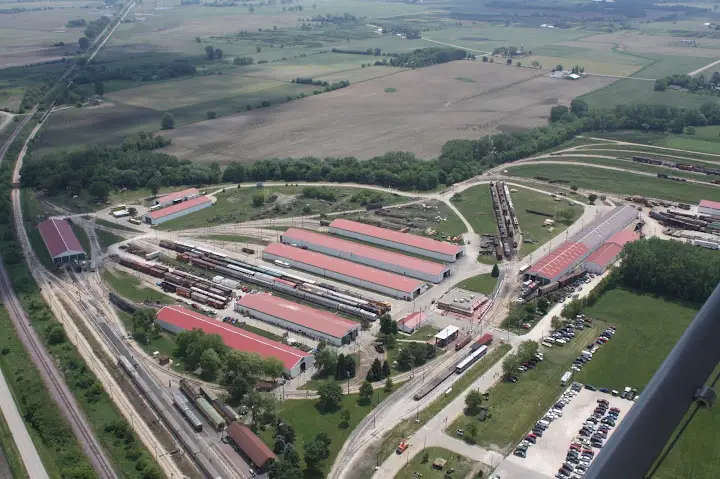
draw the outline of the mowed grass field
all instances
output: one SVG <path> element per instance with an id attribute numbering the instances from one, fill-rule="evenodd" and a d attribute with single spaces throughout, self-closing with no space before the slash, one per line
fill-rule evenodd
<path id="1" fill-rule="evenodd" d="M 632 161 L 631 157 L 624 159 L 617 159 L 576 156 L 554 156 L 556 157 L 544 158 L 549 161 L 556 162 L 560 162 L 583 163 L 592 166 L 596 165 L 599 167 L 604 166 L 629 170 L 645 173 L 650 173 L 655 174 L 660 173 L 706 182 L 711 178 L 702 173 L 689 172 L 673 168 L 664 167 L 645 164 Z M 587 154 L 608 154 L 592 151 Z"/>
<path id="2" fill-rule="evenodd" d="M 612 193 L 624 195 L 639 195 L 683 202 L 696 203 L 703 199 L 720 197 L 720 188 L 715 186 L 689 183 L 680 183 L 668 180 L 631 174 L 620 171 L 601 169 L 576 165 L 520 165 L 516 166 L 508 165 L 508 175 L 529 178 L 540 176 L 547 178 L 566 181 L 581 188 L 604 193 Z"/>
<path id="3" fill-rule="evenodd" d="M 582 215 L 583 207 L 575 203 L 571 205 L 567 198 L 563 197 L 558 202 L 549 195 L 523 188 L 513 188 L 518 190 L 510 193 L 520 228 L 523 234 L 523 238 L 532 239 L 534 243 L 524 243 L 519 245 L 521 255 L 529 254 L 552 238 L 563 232 L 573 222 Z M 533 210 L 553 215 L 551 219 L 556 223 L 551 227 L 543 226 L 547 217 L 531 213 L 526 210 Z M 566 222 L 561 221 L 557 216 L 558 213 L 566 210 L 573 211 L 573 219 Z"/>
<path id="4" fill-rule="evenodd" d="M 448 477 L 450 469 L 454 469 L 453 477 L 466 477 L 471 471 L 476 463 L 473 461 L 452 451 L 437 447 L 428 447 L 422 452 L 417 454 L 395 475 L 395 479 L 405 479 L 411 477 L 416 477 L 444 479 Z M 447 462 L 441 470 L 432 466 L 436 458 L 447 460 Z M 428 460 L 423 463 L 423 455 L 428 454 Z"/>
<path id="5" fill-rule="evenodd" d="M 481 293 L 488 295 L 491 294 L 494 289 L 498 279 L 493 277 L 489 274 L 482 274 L 465 280 L 454 286 L 471 291 Z"/>
<path id="6" fill-rule="evenodd" d="M 476 423 L 478 432 L 475 439 L 479 445 L 507 453 L 523 436 L 546 410 L 550 408 L 565 388 L 560 383 L 559 379 L 582 349 L 604 329 L 604 325 L 598 321 L 590 328 L 582 331 L 568 344 L 562 347 L 541 348 L 545 358 L 537 367 L 519 375 L 518 383 L 501 382 L 489 390 L 489 400 L 483 402 L 483 406 L 487 407 L 492 417 L 482 422 L 463 414 L 446 429 L 447 433 L 454 436 L 457 429 L 464 429 L 467 436 L 468 426 L 472 421 Z"/>
<path id="7" fill-rule="evenodd" d="M 460 193 L 458 197 L 454 197 L 450 200 L 454 205 L 472 226 L 476 234 L 489 234 L 494 235 L 498 234 L 498 229 L 496 220 L 494 214 L 490 192 L 490 188 L 488 184 L 482 184 L 467 189 Z"/>
<path id="8" fill-rule="evenodd" d="M 627 386 L 638 388 L 641 392 L 670 352 L 698 311 L 694 307 L 622 289 L 615 289 L 604 293 L 595 305 L 586 309 L 585 313 L 592 318 L 597 318 L 617 326 L 617 331 L 612 340 L 575 376 L 579 381 L 619 390 Z M 720 413 L 715 409 L 700 409 L 655 476 L 662 479 L 689 478 L 713 478 L 719 476 L 718 455 L 712 448 L 708 449 L 706 444 L 717 444 L 720 440 Z"/>

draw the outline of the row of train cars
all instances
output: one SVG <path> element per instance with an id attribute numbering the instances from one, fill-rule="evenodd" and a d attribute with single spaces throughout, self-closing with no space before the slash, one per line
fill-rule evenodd
<path id="1" fill-rule="evenodd" d="M 183 448 L 196 463 L 206 477 L 210 479 L 222 479 L 220 475 L 205 453 L 201 451 L 196 442 L 176 420 L 168 409 L 167 405 L 138 373 L 136 360 L 121 355 L 118 359 L 118 364 L 131 378 L 135 385 L 177 439 Z M 172 401 L 196 431 L 202 431 L 202 424 L 186 402 L 179 401 L 182 397 L 174 395 Z M 235 420 L 236 415 L 230 415 L 225 419 L 217 420 L 217 416 L 222 416 L 215 410 L 214 419 L 210 419 L 210 410 L 205 410 L 198 404 L 200 399 L 208 403 L 206 398 L 196 397 L 194 401 L 212 425 L 218 429 L 224 428 L 228 420 Z M 227 413 L 235 413 L 228 409 Z M 195 391 L 192 387 L 189 391 Z"/>
<path id="2" fill-rule="evenodd" d="M 191 244 L 162 240 L 159 247 L 175 251 L 177 260 L 216 274 L 212 282 L 231 280 L 255 285 L 292 296 L 302 300 L 372 321 L 391 310 L 390 302 L 377 301 L 363 297 L 353 291 L 341 290 L 333 285 L 321 283 L 295 275 L 287 271 L 249 263 L 231 258 L 224 255 L 201 248 Z"/>
<path id="3" fill-rule="evenodd" d="M 698 165 L 681 163 L 649 157 L 641 156 L 633 156 L 632 161 L 647 164 L 664 166 L 685 171 L 692 171 L 709 175 L 720 176 L 720 168 L 712 168 Z M 656 176 L 663 179 L 685 182 L 687 179 L 671 176 L 660 173 Z M 720 184 L 720 179 L 716 179 L 711 181 L 716 184 Z"/>

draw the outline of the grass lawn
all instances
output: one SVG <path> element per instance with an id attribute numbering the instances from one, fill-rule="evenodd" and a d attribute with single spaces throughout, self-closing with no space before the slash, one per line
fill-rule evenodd
<path id="1" fill-rule="evenodd" d="M 177 348 L 177 343 L 173 334 L 162 332 L 159 338 L 151 339 L 148 344 L 138 343 L 147 354 L 152 355 L 155 351 L 173 358 L 174 362 L 173 366 L 176 367 L 181 364 L 175 355 Z M 132 332 L 133 327 L 132 322 L 132 315 L 123 311 L 116 310 L 118 316 L 125 326 L 128 332 Z"/>
<path id="2" fill-rule="evenodd" d="M 288 186 L 267 186 L 260 188 L 253 186 L 246 186 L 241 188 L 228 188 L 223 192 L 217 194 L 217 203 L 210 207 L 177 219 L 171 220 L 158 226 L 159 229 L 168 230 L 208 227 L 222 224 L 242 222 L 253 220 L 309 215 L 364 208 L 353 196 L 360 193 L 372 191 L 359 188 L 329 187 L 321 187 L 324 192 L 334 192 L 337 196 L 336 202 L 302 197 L 304 187 Z M 406 198 L 382 193 L 386 205 L 409 201 Z M 261 206 L 253 206 L 253 198 L 258 195 L 263 195 L 266 202 Z M 283 231 L 288 228 L 282 227 Z"/>
<path id="3" fill-rule="evenodd" d="M 141 303 L 146 300 L 156 301 L 167 304 L 175 304 L 176 302 L 173 298 L 160 292 L 142 286 L 139 280 L 133 276 L 123 271 L 116 271 L 104 270 L 102 273 L 103 280 L 121 296 L 131 301 Z"/>
<path id="4" fill-rule="evenodd" d="M 56 268 L 42 238 L 38 229 L 34 226 L 26 225 L 26 229 L 31 246 L 33 250 L 43 266 L 49 271 L 54 271 Z"/>
<path id="5" fill-rule="evenodd" d="M 297 389 L 304 390 L 311 390 L 315 391 L 319 389 L 319 387 L 326 383 L 330 382 L 335 383 L 339 383 L 343 387 L 343 391 L 347 391 L 347 379 L 343 379 L 339 380 L 335 379 L 334 375 L 323 376 L 315 375 L 307 382 Z M 350 355 L 354 360 L 356 365 L 360 364 L 360 354 L 352 354 Z"/>
<path id="6" fill-rule="evenodd" d="M 609 156 L 619 158 L 615 160 L 585 158 L 585 160 L 596 161 L 594 160 L 611 161 L 632 161 L 632 156 L 650 156 L 657 159 L 672 161 L 678 161 L 682 163 L 710 167 L 714 166 L 706 161 L 700 161 L 693 159 L 685 159 L 689 154 L 679 154 L 679 156 L 684 158 L 680 159 L 665 150 L 648 151 L 649 147 L 643 150 L 621 146 L 604 146 L 600 148 L 576 150 L 576 153 L 582 153 L 595 154 Z M 693 174 L 691 172 L 687 172 L 683 170 L 674 169 L 670 171 L 681 173 Z M 632 163 L 637 166 L 655 166 L 636 162 Z M 575 153 L 570 152 L 567 157 Z M 716 161 L 720 163 L 720 156 Z M 693 176 L 693 178 L 698 178 L 698 176 Z M 559 158 L 565 158 L 565 156 Z"/>
<path id="7" fill-rule="evenodd" d="M 124 238 L 110 232 L 100 229 L 96 229 L 95 231 L 99 244 L 103 251 L 107 250 L 107 248 L 113 244 L 120 242 L 124 240 Z"/>
<path id="8" fill-rule="evenodd" d="M 481 293 L 488 295 L 491 294 L 494 289 L 498 279 L 493 277 L 488 273 L 475 276 L 467 279 L 457 284 L 456 286 L 471 291 Z"/>
<path id="9" fill-rule="evenodd" d="M 239 235 L 221 234 L 212 234 L 214 235 L 203 236 L 198 239 L 209 240 L 239 243 L 244 243 L 260 245 L 267 245 L 271 242 L 252 237 Z"/>
<path id="10" fill-rule="evenodd" d="M 457 428 L 468 430 L 469 423 L 475 421 L 478 433 L 474 439 L 479 445 L 507 452 L 529 431 L 533 423 L 550 407 L 565 388 L 560 383 L 560 378 L 564 372 L 568 370 L 573 360 L 579 353 L 605 327 L 598 321 L 592 328 L 584 330 L 568 345 L 544 350 L 545 360 L 534 369 L 520 375 L 520 379 L 517 383 L 501 382 L 488 391 L 490 399 L 484 403 L 493 416 L 481 423 L 474 418 L 462 415 L 447 428 L 453 435 Z M 474 440 L 467 434 L 465 440 Z M 599 355 L 606 354 L 603 350 Z"/>
<path id="11" fill-rule="evenodd" d="M 282 337 L 278 335 L 260 328 L 247 324 L 241 327 L 243 329 L 261 336 L 278 342 L 282 342 Z"/>
<path id="12" fill-rule="evenodd" d="M 321 432 L 326 433 L 331 439 L 329 459 L 325 460 L 318 474 L 305 470 L 305 477 L 326 477 L 336 457 L 349 435 L 362 419 L 372 411 L 373 405 L 358 405 L 358 394 L 343 395 L 342 405 L 334 412 L 321 411 L 317 406 L 318 399 L 287 400 L 279 405 L 277 411 L 278 416 L 293 427 L 297 433 L 294 447 L 302 458 L 304 451 L 303 446 Z M 274 444 L 274 428 L 268 428 L 260 434 L 261 439 L 272 448 Z M 349 427 L 344 429 L 340 427 L 342 409 L 347 409 L 350 413 Z M 381 389 L 374 392 L 373 403 L 381 401 L 387 397 L 388 393 Z M 300 466 L 305 469 L 304 459 Z"/>
<path id="13" fill-rule="evenodd" d="M 720 188 L 708 185 L 681 183 L 650 177 L 646 177 L 624 173 L 620 171 L 593 169 L 589 171 L 587 167 L 572 165 L 552 165 L 528 165 L 514 166 L 508 165 L 507 169 L 510 175 L 529 178 L 541 176 L 555 180 L 559 179 L 567 181 L 581 188 L 590 189 L 607 193 L 639 195 L 689 203 L 696 203 L 705 198 L 717 198 L 720 193 Z M 518 213 L 521 229 L 523 226 L 522 219 Z"/>
<path id="14" fill-rule="evenodd" d="M 399 441 L 412 435 L 430 420 L 488 370 L 510 350 L 510 346 L 506 343 L 492 348 L 491 352 L 470 367 L 453 386 L 451 391 L 448 395 L 443 394 L 418 413 L 418 423 L 414 415 L 405 419 L 384 436 L 377 453 L 381 461 L 394 453 Z"/>
<path id="15" fill-rule="evenodd" d="M 639 143 L 635 145 L 608 145 L 603 147 L 615 149 L 621 149 L 630 151 L 643 152 L 671 155 L 675 153 L 679 156 L 693 158 L 715 161 L 720 161 L 718 149 L 708 152 L 716 154 L 708 154 L 697 151 L 688 151 L 676 152 L 654 148 L 650 145 L 665 147 L 669 147 L 673 137 L 677 136 L 684 137 L 688 135 L 676 135 L 665 133 L 647 132 L 631 130 L 629 131 L 599 132 L 588 133 L 589 136 L 612 139 L 622 141 Z M 706 128 L 713 128 L 711 127 L 697 127 L 697 131 Z M 690 150 L 695 148 L 684 148 Z"/>
<path id="16" fill-rule="evenodd" d="M 493 249 L 490 254 L 479 254 L 477 260 L 479 263 L 483 264 L 494 265 L 499 263 L 503 261 L 502 260 L 498 260 L 495 255 L 494 249 Z"/>
<path id="17" fill-rule="evenodd" d="M 453 210 L 452 210 L 444 203 L 436 201 L 425 203 L 436 207 L 437 208 L 432 210 L 436 215 L 441 217 L 446 221 L 440 221 L 430 227 L 438 231 L 438 235 L 440 236 L 444 234 L 449 237 L 457 236 L 466 233 L 467 229 L 462 221 Z M 442 239 L 442 237 L 438 238 L 435 239 Z"/>
<path id="18" fill-rule="evenodd" d="M 473 228 L 476 234 L 498 234 L 497 224 L 495 218 L 492 206 L 489 185 L 485 184 L 469 188 L 451 199 L 452 202 Z"/>
<path id="19" fill-rule="evenodd" d="M 446 449 L 437 447 L 428 447 L 422 452 L 417 454 L 395 475 L 395 479 L 414 478 L 416 473 L 421 475 L 420 477 L 432 479 L 433 478 L 442 479 L 450 476 L 445 474 L 450 468 L 455 469 L 451 477 L 465 478 L 470 472 L 476 463 L 475 462 Z M 444 467 L 440 469 L 433 467 L 433 461 L 437 458 L 443 459 L 447 461 Z M 428 461 L 423 463 L 423 457 L 427 453 L 428 457 Z"/>
<path id="20" fill-rule="evenodd" d="M 607 166 L 635 171 L 655 174 L 659 173 L 701 181 L 709 181 L 709 177 L 702 173 L 696 173 L 675 169 L 670 169 L 666 167 L 650 165 L 632 161 L 630 155 L 623 159 L 591 158 L 586 157 L 560 156 L 562 157 L 554 157 L 553 161 L 581 162 L 590 165 Z M 613 152 L 617 155 L 622 155 L 622 152 Z M 598 154 L 607 154 L 607 152 L 598 152 Z M 706 163 L 705 166 L 713 166 Z"/>
<path id="21" fill-rule="evenodd" d="M 393 376 L 400 373 L 409 371 L 409 369 L 401 369 L 393 364 L 400 352 L 408 346 L 411 342 L 399 340 L 394 348 L 390 349 L 386 349 L 385 358 L 388 362 L 390 366 L 391 370 L 391 375 Z M 445 350 L 441 348 L 435 348 L 436 358 L 444 354 Z M 425 340 L 425 338 L 421 338 L 417 340 Z"/>
<path id="22" fill-rule="evenodd" d="M 520 227 L 524 239 L 533 239 L 535 243 L 524 243 L 519 245 L 521 254 L 525 255 L 530 253 L 554 237 L 561 233 L 577 218 L 581 216 L 584 207 L 577 204 L 569 205 L 567 200 L 556 201 L 549 195 L 522 188 L 516 188 L 517 192 L 511 192 L 511 198 L 513 202 Z M 530 213 L 528 209 L 551 214 L 555 223 L 552 230 L 542 225 L 547 217 Z M 557 216 L 558 212 L 572 210 L 574 215 L 572 220 L 561 222 Z"/>
<path id="23" fill-rule="evenodd" d="M 682 334 L 697 312 L 696 309 L 649 295 L 638 294 L 624 289 L 614 289 L 603 294 L 596 304 L 586 309 L 584 314 L 617 326 L 617 332 L 600 353 L 576 375 L 578 381 L 590 383 L 599 387 L 620 390 L 627 386 L 635 387 L 640 390 L 645 386 Z"/>
<path id="24" fill-rule="evenodd" d="M 400 335 L 399 336 L 400 339 L 422 340 L 426 340 L 438 333 L 441 329 L 431 324 L 425 324 L 408 336 Z"/>
<path id="25" fill-rule="evenodd" d="M 118 222 L 105 220 L 106 219 L 96 218 L 95 223 L 101 226 L 118 230 L 124 231 L 133 232 L 137 233 L 139 231 L 132 228 L 123 225 Z"/>
<path id="26" fill-rule="evenodd" d="M 72 224 L 71 227 L 86 254 L 86 257 L 89 259 L 91 256 L 91 249 L 90 240 L 86 231 L 82 228 L 76 224 Z"/>

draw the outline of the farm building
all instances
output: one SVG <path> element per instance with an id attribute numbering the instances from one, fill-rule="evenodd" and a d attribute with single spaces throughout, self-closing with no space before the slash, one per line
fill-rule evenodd
<path id="1" fill-rule="evenodd" d="M 161 224 L 167 221 L 184 216 L 211 206 L 213 201 L 206 196 L 200 196 L 191 199 L 149 212 L 143 216 L 143 220 L 146 224 L 155 225 Z"/>
<path id="2" fill-rule="evenodd" d="M 360 324 L 325 311 L 319 310 L 277 297 L 270 294 L 260 293 L 256 294 L 248 294 L 236 301 L 235 310 L 266 322 L 277 325 L 292 331 L 301 333 L 318 340 L 324 341 L 335 346 L 339 346 L 349 343 L 356 338 L 360 329 Z"/>
<path id="3" fill-rule="evenodd" d="M 86 254 L 70 225 L 66 220 L 51 218 L 39 224 L 38 229 L 49 253 L 54 263 L 57 264 L 70 262 L 75 260 L 80 261 L 85 259 Z"/>
<path id="4" fill-rule="evenodd" d="M 450 275 L 450 269 L 447 265 L 404 255 L 390 251 L 373 247 L 302 229 L 290 228 L 280 238 L 281 242 L 295 246 L 375 267 L 395 273 L 435 283 L 439 283 Z"/>
<path id="5" fill-rule="evenodd" d="M 156 322 L 162 329 L 176 334 L 186 330 L 199 329 L 209 334 L 219 334 L 227 346 L 238 351 L 253 352 L 258 354 L 262 357 L 275 357 L 281 360 L 285 367 L 285 372 L 292 378 L 312 367 L 315 358 L 310 354 L 283 344 L 219 321 L 180 306 L 165 306 L 157 313 Z"/>
<path id="6" fill-rule="evenodd" d="M 167 194 L 155 199 L 154 205 L 162 208 L 176 204 L 198 197 L 201 193 L 195 188 L 190 188 L 184 190 Z"/>
<path id="7" fill-rule="evenodd" d="M 459 334 L 459 329 L 455 326 L 448 326 L 442 330 L 435 335 L 435 342 L 436 346 L 441 347 L 445 346 L 456 339 Z"/>
<path id="8" fill-rule="evenodd" d="M 630 206 L 620 206 L 615 208 L 607 214 L 595 220 L 547 255 L 543 257 L 524 274 L 524 280 L 530 280 L 545 284 L 556 281 L 578 266 L 582 261 L 599 248 L 612 236 L 623 229 L 637 218 L 637 210 Z"/>
<path id="9" fill-rule="evenodd" d="M 447 243 L 411 234 L 404 233 L 343 219 L 335 219 L 329 226 L 329 232 L 338 235 L 356 239 L 370 243 L 388 247 L 448 262 L 454 262 L 460 257 L 464 255 L 464 246 Z"/>
<path id="10" fill-rule="evenodd" d="M 489 300 L 487 296 L 483 294 L 459 288 L 454 288 L 446 293 L 437 300 L 437 306 L 442 309 L 456 312 L 467 315 L 472 315 L 478 308 Z"/>
<path id="11" fill-rule="evenodd" d="M 250 460 L 253 466 L 260 470 L 257 472 L 264 472 L 270 462 L 278 458 L 267 445 L 245 425 L 234 421 L 226 430 L 227 437 L 231 439 L 240 450 L 244 456 Z"/>
<path id="12" fill-rule="evenodd" d="M 412 300 L 424 291 L 425 283 L 419 280 L 358 264 L 345 260 L 328 256 L 279 243 L 268 245 L 263 252 L 263 258 L 272 261 L 278 260 L 289 263 L 293 267 L 375 291 L 391 296 L 408 300 Z"/>
<path id="13" fill-rule="evenodd" d="M 625 244 L 639 239 L 639 235 L 633 231 L 627 230 L 623 230 L 610 237 L 607 242 L 602 245 L 585 260 L 583 264 L 584 268 L 590 273 L 601 274 L 612 264 L 616 261 Z"/>
<path id="14" fill-rule="evenodd" d="M 720 217 L 720 202 L 713 201 L 707 200 L 701 200 L 699 204 L 699 213 L 701 214 L 708 215 L 716 217 Z"/>
<path id="15" fill-rule="evenodd" d="M 418 329 L 427 322 L 429 318 L 427 314 L 423 312 L 414 312 L 404 317 L 396 323 L 399 331 L 409 334 L 411 334 Z"/>

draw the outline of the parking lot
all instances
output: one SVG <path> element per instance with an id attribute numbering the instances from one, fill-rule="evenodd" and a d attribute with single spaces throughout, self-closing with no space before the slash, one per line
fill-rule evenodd
<path id="1" fill-rule="evenodd" d="M 633 402 L 596 391 L 591 391 L 583 388 L 562 410 L 564 416 L 556 418 L 545 430 L 543 436 L 537 438 L 537 442 L 528 448 L 526 458 L 517 457 L 513 455 L 508 456 L 500 465 L 496 471 L 501 477 L 534 479 L 542 477 L 554 478 L 565 461 L 568 449 L 573 439 L 577 437 L 580 429 L 587 418 L 592 415 L 597 405 L 597 400 L 602 398 L 609 401 L 609 408 L 617 407 L 621 410 L 618 420 L 608 433 L 608 439 L 626 415 Z M 602 449 L 592 448 L 596 456 Z"/>

